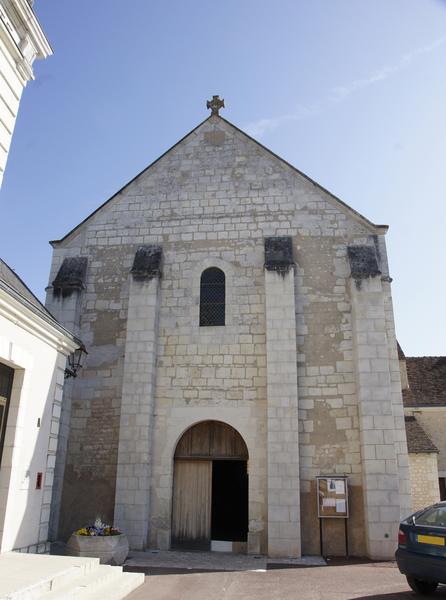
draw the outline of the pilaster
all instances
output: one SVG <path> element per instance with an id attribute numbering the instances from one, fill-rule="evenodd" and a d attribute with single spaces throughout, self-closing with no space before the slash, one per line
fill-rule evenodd
<path id="1" fill-rule="evenodd" d="M 51 313 L 63 326 L 76 335 L 80 334 L 80 320 L 83 292 L 85 288 L 85 284 L 88 262 L 87 257 L 65 257 L 51 286 L 47 288 L 46 306 Z M 70 379 L 60 381 L 62 365 L 58 370 L 57 391 L 59 395 L 63 388 L 63 395 L 57 397 L 58 404 L 54 404 L 54 424 L 52 418 L 52 428 L 56 427 L 56 420 L 58 421 L 57 442 L 57 451 L 51 460 L 55 462 L 54 466 L 51 505 L 48 529 L 48 540 L 57 540 L 59 527 L 64 475 L 66 463 L 71 414 L 73 389 L 75 381 Z"/>
<path id="2" fill-rule="evenodd" d="M 38 545 L 37 552 L 49 552 L 50 548 L 49 540 L 56 536 L 57 531 L 50 531 L 50 526 L 53 526 L 51 513 L 54 494 L 54 487 L 56 479 L 56 468 L 59 445 L 59 437 L 64 381 L 64 374 L 66 362 L 66 356 L 59 352 L 57 359 L 52 401 L 49 412 L 50 422 L 46 467 L 44 477 L 44 487 L 40 519 Z M 59 520 L 61 486 L 63 475 L 63 470 L 57 474 L 57 483 L 60 487 L 57 491 L 59 504 L 55 509 L 53 513 L 55 519 Z"/>
<path id="3" fill-rule="evenodd" d="M 371 246 L 349 247 L 349 256 L 352 275 L 351 287 L 353 343 L 355 359 L 363 480 L 364 508 L 364 519 L 368 555 L 375 559 L 388 559 L 393 558 L 399 525 L 401 500 L 398 463 L 395 442 L 395 425 L 388 332 L 386 317 L 386 298 L 375 248 Z"/>
<path id="4" fill-rule="evenodd" d="M 400 508 L 400 520 L 408 516 L 412 511 L 412 497 L 410 477 L 409 457 L 407 443 L 403 401 L 402 396 L 402 384 L 400 366 L 398 358 L 397 342 L 396 338 L 393 307 L 391 289 L 391 278 L 385 277 L 382 282 L 383 290 L 385 296 L 384 303 L 386 319 L 386 327 L 389 346 L 388 350 L 389 354 L 389 367 L 391 380 L 392 400 L 392 407 L 394 419 L 395 435 L 395 448 L 399 478 Z"/>
<path id="5" fill-rule="evenodd" d="M 266 238 L 265 243 L 265 294 L 266 316 L 267 380 L 268 498 L 268 556 L 287 557 L 299 557 L 301 553 L 299 457 L 298 432 L 298 405 L 294 271 L 291 238 Z"/>
<path id="6" fill-rule="evenodd" d="M 161 251 L 160 246 L 143 246 L 138 249 L 131 272 L 124 365 L 116 487 L 114 524 L 127 534 L 131 549 L 142 549 L 146 547 L 148 533 L 150 492 L 152 423 L 155 386 L 157 334 L 158 322 Z"/>

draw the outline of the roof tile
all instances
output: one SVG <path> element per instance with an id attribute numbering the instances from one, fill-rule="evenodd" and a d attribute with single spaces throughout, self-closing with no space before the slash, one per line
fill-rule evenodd
<path id="1" fill-rule="evenodd" d="M 446 356 L 441 357 L 407 357 L 406 361 L 409 389 L 403 391 L 403 401 L 405 406 L 439 406 L 446 405 Z"/>
<path id="2" fill-rule="evenodd" d="M 405 416 L 405 423 L 408 448 L 408 453 L 438 453 L 439 451 L 435 445 L 432 442 L 414 416 Z"/>

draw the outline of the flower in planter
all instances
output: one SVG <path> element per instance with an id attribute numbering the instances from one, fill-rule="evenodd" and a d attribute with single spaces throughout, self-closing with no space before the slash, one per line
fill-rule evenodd
<path id="1" fill-rule="evenodd" d="M 93 525 L 89 525 L 78 530 L 74 532 L 75 535 L 84 536 L 111 536 L 120 535 L 122 532 L 118 529 L 110 525 L 103 523 L 101 519 L 97 518 Z"/>

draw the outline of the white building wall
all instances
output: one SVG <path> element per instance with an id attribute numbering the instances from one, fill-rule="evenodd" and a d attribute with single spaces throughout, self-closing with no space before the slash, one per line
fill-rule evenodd
<path id="1" fill-rule="evenodd" d="M 2 181 L 22 93 L 28 81 L 34 78 L 32 68 L 33 63 L 36 58 L 45 58 L 52 53 L 51 49 L 29 4 L 26 0 L 2 0 L 0 7 L 0 187 Z"/>
<path id="2" fill-rule="evenodd" d="M 66 356 L 68 350 L 63 352 L 36 331 L 22 327 L 4 315 L 4 300 L 0 297 L 0 362 L 14 369 L 14 378 L 0 473 L 0 552 L 18 549 L 43 552 L 47 550 L 49 513 L 55 460 Z M 39 472 L 43 474 L 42 489 L 36 490 L 36 479 Z"/>

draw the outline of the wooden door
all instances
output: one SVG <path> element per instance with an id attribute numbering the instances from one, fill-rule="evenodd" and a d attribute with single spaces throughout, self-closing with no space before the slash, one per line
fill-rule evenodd
<path id="1" fill-rule="evenodd" d="M 172 525 L 172 547 L 209 550 L 210 548 L 212 485 L 212 462 L 207 460 L 176 460 L 174 466 L 174 479 Z"/>

